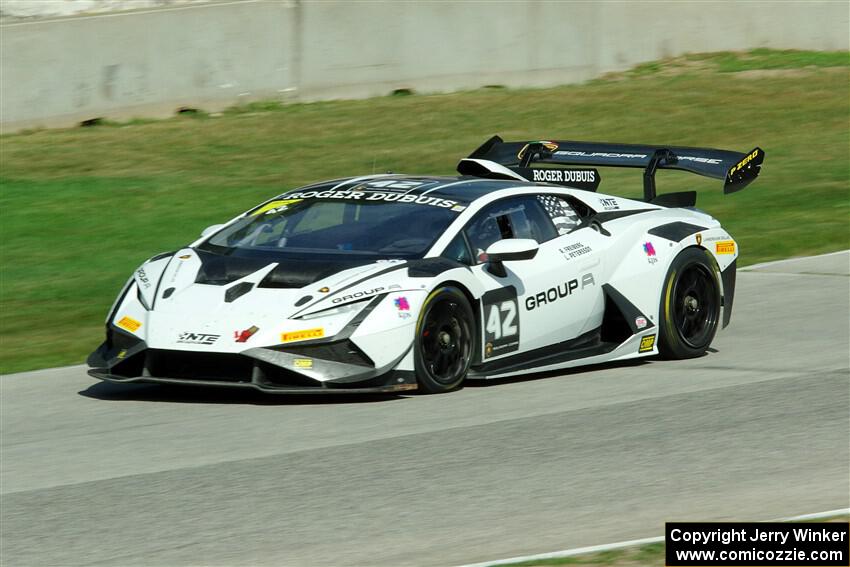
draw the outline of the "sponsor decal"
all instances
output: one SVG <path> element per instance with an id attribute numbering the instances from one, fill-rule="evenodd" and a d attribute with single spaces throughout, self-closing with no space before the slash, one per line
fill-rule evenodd
<path id="1" fill-rule="evenodd" d="M 183 265 L 184 265 L 183 262 L 176 263 L 176 267 L 170 279 L 169 283 L 173 283 L 172 284 L 176 281 L 179 274 L 181 270 Z"/>
<path id="2" fill-rule="evenodd" d="M 251 216 L 256 216 L 262 214 L 274 214 L 286 210 L 291 205 L 297 203 L 301 199 L 286 199 L 284 200 L 275 200 L 263 205 L 256 209 L 251 214 Z"/>
<path id="3" fill-rule="evenodd" d="M 539 293 L 526 297 L 525 302 L 525 307 L 527 311 L 531 311 L 537 308 L 554 303 L 560 299 L 570 296 L 577 290 L 583 289 L 589 285 L 595 285 L 594 277 L 592 273 L 587 273 L 581 276 L 581 286 L 579 289 L 579 279 L 573 279 Z"/>
<path id="4" fill-rule="evenodd" d="M 535 145 L 540 144 L 550 152 L 556 151 L 559 147 L 557 143 L 550 141 L 536 141 L 534 142 L 530 142 L 524 145 L 518 153 L 517 158 L 521 160 L 528 149 L 530 145 Z"/>
<path id="5" fill-rule="evenodd" d="M 712 242 L 722 240 L 727 240 L 731 238 L 728 234 L 723 234 L 723 235 L 708 237 L 703 240 L 706 242 Z"/>
<path id="6" fill-rule="evenodd" d="M 363 298 L 371 296 L 383 291 L 384 291 L 385 287 L 378 287 L 371 290 L 367 290 L 355 292 L 351 294 L 346 295 L 332 299 L 333 304 L 339 303 L 353 299 Z"/>
<path id="7" fill-rule="evenodd" d="M 716 242 L 715 246 L 716 254 L 721 255 L 735 254 L 735 242 L 731 240 L 726 241 L 720 241 Z"/>
<path id="8" fill-rule="evenodd" d="M 220 337 L 220 335 L 203 333 L 183 332 L 178 337 L 177 343 L 211 345 L 215 343 Z"/>
<path id="9" fill-rule="evenodd" d="M 190 254 L 186 254 L 178 257 L 178 259 L 182 260 L 186 260 L 191 258 L 193 256 Z"/>
<path id="10" fill-rule="evenodd" d="M 579 151 L 561 150 L 554 153 L 555 156 L 564 156 L 590 158 L 628 159 L 644 159 L 650 156 L 647 154 L 625 153 L 611 152 L 587 152 Z M 715 158 L 710 158 L 699 156 L 677 156 L 679 161 L 687 161 L 710 164 L 719 164 L 723 162 L 719 159 Z"/>
<path id="11" fill-rule="evenodd" d="M 120 360 L 125 358 L 127 354 L 127 350 L 126 349 L 122 349 L 117 353 L 116 358 Z"/>
<path id="12" fill-rule="evenodd" d="M 701 233 L 697 233 L 696 236 L 696 241 L 697 245 L 701 245 L 702 241 L 702 235 Z"/>
<path id="13" fill-rule="evenodd" d="M 654 248 L 651 242 L 645 242 L 643 245 L 643 250 L 647 257 L 648 263 L 654 264 L 658 261 L 656 257 L 656 253 Z"/>
<path id="14" fill-rule="evenodd" d="M 656 334 L 646 336 L 641 339 L 638 352 L 640 353 L 649 352 L 653 350 Z"/>
<path id="15" fill-rule="evenodd" d="M 601 176 L 596 169 L 554 168 L 538 167 L 534 168 L 526 167 L 512 167 L 508 168 L 515 173 L 528 180 L 537 183 L 546 183 L 595 191 L 601 181 Z"/>
<path id="16" fill-rule="evenodd" d="M 590 157 L 613 158 L 638 159 L 648 158 L 647 154 L 614 153 L 610 152 L 588 152 L 578 151 L 562 150 L 554 153 L 554 155 L 559 156 Z"/>
<path id="17" fill-rule="evenodd" d="M 252 326 L 247 329 L 240 331 L 234 331 L 234 336 L 235 342 L 240 343 L 244 343 L 260 329 L 256 326 Z"/>
<path id="18" fill-rule="evenodd" d="M 388 288 L 389 290 L 400 289 L 401 289 L 401 285 L 397 284 L 390 284 Z"/>
<path id="19" fill-rule="evenodd" d="M 646 318 L 641 316 L 642 317 L 637 317 L 635 320 L 635 325 L 637 329 L 642 329 L 646 327 L 648 323 Z"/>
<path id="20" fill-rule="evenodd" d="M 324 328 L 312 328 L 314 329 L 309 329 L 297 331 L 287 332 L 281 334 L 281 342 L 285 343 L 304 340 L 321 338 L 324 337 Z"/>
<path id="21" fill-rule="evenodd" d="M 755 149 L 755 150 L 746 156 L 740 161 L 735 165 L 730 168 L 728 174 L 731 175 L 742 169 L 753 160 L 757 157 L 759 153 L 759 149 Z"/>
<path id="22" fill-rule="evenodd" d="M 142 323 L 128 316 L 124 316 L 118 321 L 117 326 L 126 330 L 133 332 L 137 331 L 142 325 Z"/>
<path id="23" fill-rule="evenodd" d="M 609 211 L 616 210 L 620 209 L 619 205 L 616 199 L 612 198 L 602 198 L 598 200 L 602 206 L 603 210 Z"/>
<path id="24" fill-rule="evenodd" d="M 426 185 L 431 185 L 437 183 L 433 181 L 422 181 L 410 180 L 387 179 L 383 180 L 370 181 L 360 185 L 356 188 L 372 188 L 395 189 L 404 190 L 406 191 L 417 188 L 421 188 Z"/>
<path id="25" fill-rule="evenodd" d="M 454 212 L 460 212 L 466 209 L 468 207 L 461 205 L 456 205 L 450 208 Z"/>
<path id="26" fill-rule="evenodd" d="M 329 287 L 326 286 L 319 289 L 318 292 L 323 293 L 327 293 L 330 291 Z"/>
<path id="27" fill-rule="evenodd" d="M 723 162 L 719 159 L 715 158 L 709 158 L 697 156 L 677 156 L 678 161 L 688 161 L 700 163 L 711 164 L 720 164 Z"/>
<path id="28" fill-rule="evenodd" d="M 136 277 L 138 278 L 140 285 L 145 289 L 147 289 L 152 285 L 148 278 L 144 269 L 145 268 L 139 268 L 136 272 Z"/>
<path id="29" fill-rule="evenodd" d="M 313 366 L 313 359 L 304 359 L 298 358 L 300 359 L 294 359 L 293 364 L 294 368 L 311 369 Z"/>
<path id="30" fill-rule="evenodd" d="M 559 169 L 531 169 L 532 181 L 537 182 L 568 183 L 594 183 L 596 180 L 596 170 L 581 170 Z"/>
<path id="31" fill-rule="evenodd" d="M 581 243 L 576 243 L 565 247 L 559 248 L 559 252 L 563 253 L 564 258 L 568 260 L 579 257 L 592 252 L 592 248 L 588 246 Z"/>
<path id="32" fill-rule="evenodd" d="M 484 322 L 484 357 L 488 358 L 517 350 L 519 346 L 520 332 L 520 321 L 516 289 L 512 285 L 504 288 L 488 291 L 482 298 L 482 303 Z"/>
<path id="33" fill-rule="evenodd" d="M 457 201 L 424 195 L 419 195 L 399 193 L 375 191 L 305 191 L 288 195 L 300 199 L 339 199 L 378 202 L 387 202 L 408 203 L 446 208 L 456 211 L 455 207 L 461 204 Z"/>
<path id="34" fill-rule="evenodd" d="M 409 302 L 406 297 L 399 297 L 394 300 L 394 304 L 398 310 L 398 314 L 399 318 L 406 319 L 411 317 L 410 308 Z"/>

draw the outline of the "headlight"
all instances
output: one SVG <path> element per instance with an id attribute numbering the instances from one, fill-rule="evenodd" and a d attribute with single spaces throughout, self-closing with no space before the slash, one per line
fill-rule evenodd
<path id="1" fill-rule="evenodd" d="M 299 317 L 296 319 L 307 320 L 323 317 L 335 316 L 343 314 L 348 314 L 361 311 L 373 297 L 370 297 L 365 299 L 355 302 L 309 314 Z"/>

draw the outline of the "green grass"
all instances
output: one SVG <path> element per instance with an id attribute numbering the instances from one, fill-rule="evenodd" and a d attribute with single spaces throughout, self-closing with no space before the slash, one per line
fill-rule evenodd
<path id="1" fill-rule="evenodd" d="M 767 154 L 761 178 L 741 193 L 723 197 L 720 182 L 677 172 L 658 174 L 659 192 L 698 188 L 700 207 L 720 219 L 740 243 L 742 264 L 848 248 L 850 115 L 848 70 L 806 65 L 802 76 L 741 77 L 704 66 L 666 75 L 664 71 L 673 62 L 661 62 L 657 72 L 630 79 L 618 77 L 583 85 L 537 90 L 486 89 L 466 93 L 288 105 L 271 102 L 241 106 L 218 115 L 185 115 L 162 121 L 145 121 L 61 130 L 40 130 L 0 137 L 0 373 L 80 362 L 100 342 L 105 312 L 133 269 L 152 254 L 177 248 L 195 239 L 203 228 L 229 218 L 282 190 L 316 180 L 374 172 L 451 173 L 459 160 L 495 132 L 507 139 L 557 138 L 707 146 L 747 151 L 758 144 Z M 641 195 L 641 175 L 637 170 L 605 170 L 601 190 L 631 196 Z M 765 60 L 808 61 L 820 55 L 765 53 Z"/>
<path id="2" fill-rule="evenodd" d="M 728 52 L 687 54 L 683 56 L 663 61 L 648 62 L 637 66 L 624 73 L 609 75 L 606 79 L 617 77 L 626 77 L 631 78 L 644 77 L 660 73 L 673 74 L 686 74 L 696 70 L 706 70 L 724 73 L 733 73 L 749 71 L 808 70 L 819 68 L 833 68 L 850 67 L 850 53 L 842 51 L 825 52 L 789 50 L 775 50 L 760 48 L 744 52 Z"/>
<path id="3" fill-rule="evenodd" d="M 850 67 L 850 55 L 846 52 L 819 52 L 787 50 L 783 51 L 764 49 L 755 49 L 744 53 L 737 53 L 731 52 L 715 54 L 703 54 L 689 55 L 688 59 L 694 61 L 702 60 L 716 64 L 719 71 L 725 73 L 758 70 L 787 69 L 797 69 L 811 67 Z"/>

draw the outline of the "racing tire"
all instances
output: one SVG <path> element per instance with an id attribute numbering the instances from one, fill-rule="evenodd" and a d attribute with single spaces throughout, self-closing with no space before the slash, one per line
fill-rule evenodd
<path id="1" fill-rule="evenodd" d="M 414 348 L 414 365 L 419 391 L 428 394 L 449 392 L 461 386 L 469 369 L 474 351 L 475 339 L 474 314 L 467 298 L 458 288 L 445 286 L 433 291 L 425 301 L 417 321 Z"/>
<path id="2" fill-rule="evenodd" d="M 716 334 L 719 318 L 721 302 L 720 286 L 714 261 L 707 251 L 701 248 L 691 247 L 680 252 L 673 261 L 665 277 L 660 305 L 659 350 L 662 356 L 669 359 L 684 359 L 698 357 L 704 355 Z"/>

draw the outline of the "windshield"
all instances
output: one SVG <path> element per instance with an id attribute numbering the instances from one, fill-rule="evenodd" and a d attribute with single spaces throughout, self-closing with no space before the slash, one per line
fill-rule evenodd
<path id="1" fill-rule="evenodd" d="M 253 251 L 357 255 L 405 258 L 422 257 L 458 214 L 449 208 L 412 203 L 318 199 L 289 199 L 276 200 L 260 207 L 215 235 L 200 247 L 211 252 L 230 253 L 240 250 Z"/>

